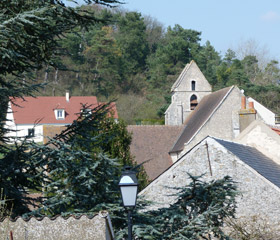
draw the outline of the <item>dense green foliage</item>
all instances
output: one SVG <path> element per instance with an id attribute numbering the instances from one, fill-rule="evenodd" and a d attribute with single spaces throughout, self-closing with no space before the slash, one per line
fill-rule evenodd
<path id="1" fill-rule="evenodd" d="M 72 33 L 66 34 L 67 38 L 63 40 L 61 50 L 64 54 L 59 66 L 54 68 L 47 64 L 42 71 L 37 72 L 37 81 L 49 83 L 45 90 L 45 95 L 64 94 L 66 89 L 71 89 L 72 95 L 96 95 L 100 98 L 106 100 L 116 98 L 120 115 L 128 124 L 135 124 L 136 120 L 155 119 L 161 119 L 170 97 L 170 88 L 185 65 L 194 59 L 215 90 L 232 85 L 236 85 L 245 90 L 245 94 L 252 96 L 272 110 L 279 112 L 279 89 L 280 69 L 277 61 L 273 60 L 264 66 L 260 66 L 256 56 L 246 56 L 240 60 L 230 48 L 223 58 L 208 41 L 203 46 L 200 42 L 201 32 L 189 29 L 185 29 L 179 25 L 165 29 L 162 24 L 150 17 L 143 17 L 140 13 L 124 11 L 117 9 L 98 8 L 93 6 L 80 8 L 94 13 L 96 17 L 106 19 L 106 21 L 89 27 L 87 32 L 82 28 L 76 28 Z"/>
<path id="2" fill-rule="evenodd" d="M 79 27 L 86 27 L 90 25 L 101 21 L 101 19 L 96 17 L 83 9 L 77 9 L 66 7 L 62 1 L 45 0 L 43 1 L 30 0 L 26 1 L 20 0 L 9 1 L 0 1 L 0 44 L 1 48 L 0 55 L 1 59 L 0 66 L 0 111 L 1 115 L 0 136 L 0 161 L 1 165 L 0 180 L 0 188 L 3 189 L 3 194 L 9 201 L 9 207 L 13 209 L 13 215 L 21 215 L 28 211 L 28 205 L 32 205 L 32 200 L 28 195 L 28 189 L 41 190 L 44 171 L 42 171 L 45 159 L 43 157 L 37 161 L 32 161 L 40 152 L 32 150 L 32 144 L 27 139 L 18 144 L 11 145 L 7 145 L 8 139 L 4 134 L 11 130 L 3 128 L 7 111 L 7 103 L 9 98 L 22 97 L 28 95 L 34 95 L 39 88 L 34 79 L 36 72 L 46 65 L 57 69 L 59 61 L 57 60 L 60 53 L 60 39 L 64 39 L 62 34 L 67 34 L 71 29 Z M 108 0 L 94 1 L 86 0 L 90 3 L 97 2 L 104 5 L 119 2 L 112 0 Z M 62 152 L 58 154 L 68 154 Z"/>
<path id="3" fill-rule="evenodd" d="M 82 113 L 74 123 L 66 128 L 63 132 L 43 145 L 38 145 L 31 142 L 30 149 L 32 157 L 31 161 L 41 167 L 42 178 L 44 191 L 44 200 L 41 207 L 35 211 L 35 214 L 53 216 L 59 214 L 67 215 L 75 213 L 94 213 L 98 211 L 108 204 L 112 204 L 116 202 L 120 199 L 118 183 L 123 165 L 134 165 L 128 150 L 131 138 L 126 130 L 126 126 L 122 123 L 118 124 L 108 116 L 108 105 L 102 105 L 94 109 L 92 114 L 87 114 L 86 116 Z M 142 186 L 146 184 L 144 176 L 140 174 L 139 178 Z"/>
<path id="4" fill-rule="evenodd" d="M 36 211 L 31 214 L 46 214 L 52 216 L 57 214 L 90 213 L 106 208 L 111 211 L 116 228 L 124 229 L 124 213 L 119 204 L 120 198 L 117 185 L 122 165 L 133 164 L 128 149 L 131 138 L 126 131 L 123 122 L 117 124 L 109 118 L 106 105 L 97 107 L 91 115 L 81 115 L 76 121 L 58 136 L 41 145 L 25 140 L 19 144 L 7 145 L 8 139 L 3 135 L 10 129 L 4 129 L 8 98 L 37 95 L 42 83 L 49 83 L 42 90 L 47 95 L 56 94 L 70 88 L 74 94 L 85 95 L 97 95 L 105 98 L 111 96 L 130 94 L 132 100 L 127 104 L 136 103 L 136 94 L 142 101 L 134 116 L 127 117 L 128 121 L 136 117 L 140 117 L 146 106 L 153 110 L 160 110 L 162 116 L 161 105 L 169 101 L 168 90 L 183 66 L 192 59 L 196 61 L 211 83 L 216 89 L 233 84 L 236 84 L 266 101 L 269 106 L 275 107 L 279 94 L 279 73 L 277 62 L 272 61 L 263 69 L 259 69 L 256 58 L 251 55 L 239 61 L 231 51 L 223 60 L 208 41 L 204 47 L 200 45 L 200 33 L 194 30 L 184 29 L 178 24 L 165 30 L 154 20 L 142 17 L 140 13 L 130 12 L 112 11 L 94 6 L 75 8 L 66 7 L 61 0 L 8 0 L 0 2 L 0 58 L 0 110 L 1 114 L 0 137 L 0 186 L 9 202 L 8 208 L 12 208 L 13 216 L 29 214 L 28 205 L 33 204 L 28 195 L 30 189 L 40 191 L 44 186 L 44 198 Z M 194 239 L 211 234 L 223 238 L 221 227 L 226 216 L 233 216 L 235 207 L 234 197 L 236 192 L 235 186 L 229 178 L 206 183 L 192 176 L 192 184 L 180 190 L 177 201 L 168 208 L 162 208 L 157 211 L 139 212 L 135 220 L 134 233 L 141 239 Z M 85 0 L 86 3 L 96 3 L 108 5 L 119 2 L 115 0 Z M 150 111 L 145 118 L 154 118 L 157 111 Z M 145 175 L 140 175 L 140 181 L 145 185 Z"/>

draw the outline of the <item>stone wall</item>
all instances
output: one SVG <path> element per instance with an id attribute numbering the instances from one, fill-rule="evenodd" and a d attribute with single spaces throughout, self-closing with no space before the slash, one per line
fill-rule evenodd
<path id="1" fill-rule="evenodd" d="M 48 142 L 49 138 L 52 138 L 59 134 L 64 130 L 66 129 L 66 126 L 47 125 L 43 125 L 43 137 L 44 135 L 43 142 L 44 144 Z"/>
<path id="2" fill-rule="evenodd" d="M 203 178 L 204 180 L 209 181 L 213 179 L 219 179 L 227 175 L 231 176 L 238 185 L 238 189 L 241 194 L 237 199 L 238 203 L 237 214 L 235 215 L 239 218 L 248 218 L 253 216 L 257 216 L 263 219 L 268 219 L 270 223 L 280 224 L 280 192 L 279 188 L 270 182 L 218 143 L 212 138 L 208 137 L 198 145 L 192 149 L 189 153 L 172 165 L 172 167 L 165 172 L 140 193 L 145 199 L 152 201 L 156 201 L 151 208 L 156 209 L 160 207 L 167 206 L 175 200 L 175 197 L 171 195 L 177 192 L 171 187 L 185 187 L 189 182 L 187 174 L 198 175 L 205 174 Z M 211 176 L 207 154 L 206 142 L 207 142 L 213 176 Z"/>
<path id="3" fill-rule="evenodd" d="M 199 142 L 203 139 L 209 135 L 227 140 L 233 140 L 239 132 L 239 116 L 238 112 L 240 109 L 241 102 L 241 98 L 242 94 L 238 88 L 234 87 L 219 108 L 214 113 L 199 132 L 195 135 L 191 142 L 185 145 L 184 149 L 180 155 L 182 155 L 188 151 Z"/>
<path id="4" fill-rule="evenodd" d="M 80 239 L 87 240 L 110 240 L 114 238 L 114 236 L 110 220 L 106 213 L 105 215 L 100 214 L 90 218 L 84 215 L 79 218 L 71 217 L 65 219 L 60 216 L 54 219 L 52 219 L 45 217 L 42 219 L 37 219 L 33 217 L 26 221 L 19 217 L 16 221 L 12 221 L 7 218 L 2 221 L 0 225 L 0 239 L 9 239 L 12 231 L 13 239 L 28 240 L 76 240 Z"/>

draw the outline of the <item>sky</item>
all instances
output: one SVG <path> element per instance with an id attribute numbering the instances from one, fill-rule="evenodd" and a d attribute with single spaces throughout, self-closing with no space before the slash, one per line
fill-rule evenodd
<path id="1" fill-rule="evenodd" d="M 148 15 L 156 19 L 166 27 L 178 24 L 187 29 L 192 29 L 201 32 L 202 46 L 208 39 L 218 52 L 224 54 L 229 48 L 240 52 L 250 49 L 251 52 L 260 52 L 270 58 L 280 61 L 280 0 L 188 0 L 122 0 L 126 3 L 121 6 L 127 10 L 140 12 L 143 15 Z"/>

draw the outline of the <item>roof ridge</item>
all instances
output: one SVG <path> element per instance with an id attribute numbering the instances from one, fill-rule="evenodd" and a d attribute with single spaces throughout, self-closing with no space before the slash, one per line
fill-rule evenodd
<path id="1" fill-rule="evenodd" d="M 33 216 L 26 217 L 18 216 L 14 218 L 9 217 L 9 216 L 1 218 L 0 221 L 0 223 L 8 219 L 13 222 L 15 222 L 19 219 L 21 219 L 26 222 L 31 221 L 29 220 L 34 219 L 38 221 L 42 221 L 43 219 L 47 218 L 52 221 L 56 220 L 59 217 L 63 218 L 64 220 L 68 220 L 70 218 L 75 218 L 77 220 L 84 216 L 85 216 L 89 219 L 91 219 L 97 216 L 101 216 L 97 213 L 96 213 L 92 215 L 84 214 L 71 214 L 67 216 L 63 216 L 60 214 L 52 217 L 48 216 L 43 216 L 39 217 Z"/>

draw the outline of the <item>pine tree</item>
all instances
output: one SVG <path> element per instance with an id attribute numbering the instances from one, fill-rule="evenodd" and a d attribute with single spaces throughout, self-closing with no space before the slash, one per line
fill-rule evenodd
<path id="1" fill-rule="evenodd" d="M 55 67 L 53 60 L 59 53 L 59 39 L 63 38 L 63 34 L 68 32 L 77 27 L 86 27 L 102 20 L 95 17 L 82 9 L 66 7 L 63 1 L 59 0 L 54 1 L 52 0 L 4 0 L 0 2 L 0 44 L 1 48 L 0 55 L 0 118 L 1 122 L 0 127 L 0 161 L 1 165 L 0 178 L 1 182 L 0 187 L 4 191 L 3 193 L 13 206 L 14 215 L 20 215 L 26 212 L 31 201 L 27 196 L 28 188 L 39 188 L 41 175 L 39 166 L 35 166 L 30 160 L 36 152 L 32 151 L 28 152 L 30 142 L 26 141 L 12 146 L 7 144 L 9 139 L 4 136 L 10 130 L 5 128 L 6 114 L 8 110 L 7 105 L 9 100 L 13 101 L 14 98 L 33 94 L 40 89 L 40 85 L 35 85 L 33 81 L 34 77 L 34 71 L 42 68 L 44 64 Z M 112 5 L 119 2 L 116 0 L 85 0 L 86 3 L 97 3 L 105 5 Z"/>
<path id="2" fill-rule="evenodd" d="M 32 144 L 30 147 L 32 154 L 32 162 L 42 166 L 44 179 L 43 183 L 44 189 L 44 200 L 41 206 L 30 214 L 53 216 L 59 214 L 65 215 L 86 213 L 87 214 L 94 213 L 104 208 L 110 209 L 110 205 L 115 205 L 119 203 L 120 197 L 118 186 L 118 182 L 120 178 L 121 170 L 124 165 L 133 165 L 132 159 L 129 153 L 129 148 L 131 137 L 128 133 L 124 124 L 116 123 L 110 116 L 110 108 L 108 104 L 104 104 L 94 108 L 91 114 L 82 111 L 76 121 L 54 138 L 50 139 L 45 145 Z M 90 106 L 84 106 L 84 110 L 88 109 Z"/>
<path id="3" fill-rule="evenodd" d="M 168 240 L 173 239 L 180 240 L 184 239 L 188 240 L 205 239 L 213 239 L 214 236 L 217 239 L 229 239 L 222 228 L 227 217 L 234 217 L 236 206 L 235 198 L 238 193 L 236 183 L 228 176 L 221 179 L 215 180 L 208 182 L 202 180 L 201 176 L 197 177 L 189 175 L 191 181 L 186 187 L 176 188 L 177 192 L 174 196 L 175 201 L 168 207 L 157 209 L 159 210 L 144 210 L 146 206 L 152 204 L 146 202 L 138 203 L 140 209 L 141 210 L 134 214 L 134 219 L 133 234 L 139 239 L 157 239 Z M 119 226 L 122 230 L 118 232 L 118 239 L 125 237 L 126 233 L 125 225 Z"/>

